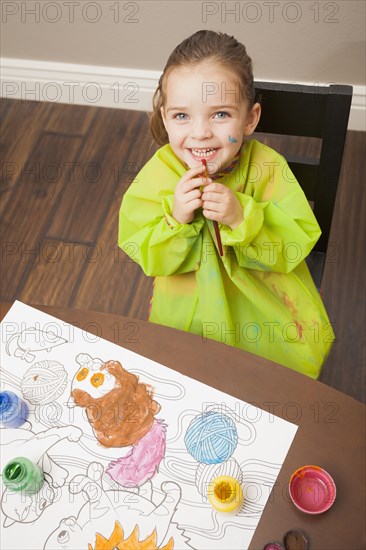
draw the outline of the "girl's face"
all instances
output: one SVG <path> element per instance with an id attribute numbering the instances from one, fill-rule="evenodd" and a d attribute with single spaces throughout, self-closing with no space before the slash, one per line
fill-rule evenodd
<path id="1" fill-rule="evenodd" d="M 238 80 L 232 71 L 217 63 L 203 64 L 192 66 L 185 66 L 172 69 L 166 80 L 166 104 L 161 109 L 162 118 L 169 138 L 169 142 L 176 156 L 190 168 L 195 168 L 201 163 L 202 159 L 206 159 L 209 173 L 213 174 L 229 164 L 241 147 L 245 136 L 252 134 L 259 120 L 260 114 L 260 104 L 256 104 L 249 110 L 247 102 L 241 94 Z"/>

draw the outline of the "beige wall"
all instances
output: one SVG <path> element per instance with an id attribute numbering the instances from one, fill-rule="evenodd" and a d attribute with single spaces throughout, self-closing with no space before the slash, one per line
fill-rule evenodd
<path id="1" fill-rule="evenodd" d="M 138 0 L 134 1 L 102 0 L 94 2 L 86 0 L 72 1 L 11 1 L 1 0 L 2 57 L 155 70 L 162 70 L 169 53 L 181 40 L 201 28 L 223 31 L 233 35 L 245 44 L 254 62 L 255 78 L 296 82 L 332 82 L 365 85 L 365 2 L 360 0 L 315 1 L 311 0 L 284 1 L 274 0 L 201 2 L 196 0 L 180 1 Z"/>

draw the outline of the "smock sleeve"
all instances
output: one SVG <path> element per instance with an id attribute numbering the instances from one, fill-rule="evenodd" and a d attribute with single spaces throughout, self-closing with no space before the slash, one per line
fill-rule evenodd
<path id="1" fill-rule="evenodd" d="M 304 193 L 283 157 L 268 147 L 262 145 L 262 149 L 255 163 L 250 163 L 244 188 L 244 192 L 234 192 L 242 206 L 244 219 L 241 224 L 233 230 L 224 224 L 219 227 L 223 244 L 233 249 L 227 252 L 235 253 L 238 263 L 242 267 L 266 271 L 273 271 L 288 273 L 297 267 L 308 255 L 321 235 L 321 231 Z M 260 157 L 263 151 L 267 156 Z"/>
<path id="2" fill-rule="evenodd" d="M 173 155 L 167 147 L 162 147 L 139 173 L 123 198 L 119 214 L 119 225 L 118 244 L 130 257 L 140 265 L 147 276 L 166 276 L 194 271 L 199 268 L 202 249 L 202 229 L 204 222 L 202 215 L 196 217 L 190 224 L 181 224 L 172 217 L 175 187 L 185 170 Z"/>

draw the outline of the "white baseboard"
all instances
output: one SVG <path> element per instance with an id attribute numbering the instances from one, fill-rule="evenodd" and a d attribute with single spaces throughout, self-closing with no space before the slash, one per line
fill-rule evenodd
<path id="1" fill-rule="evenodd" d="M 152 97 L 157 86 L 160 75 L 158 71 L 139 70 L 127 68 L 123 68 L 48 62 L 41 61 L 7 58 L 0 58 L 1 80 L 1 97 L 27 100 L 53 102 L 144 111 L 151 111 Z"/>
<path id="2" fill-rule="evenodd" d="M 157 71 L 143 70 L 124 68 L 49 62 L 26 59 L 0 58 L 1 82 L 0 96 L 4 98 L 39 101 L 43 101 L 144 111 L 151 111 L 152 99 L 155 90 L 161 73 Z M 366 86 L 357 85 L 353 87 L 353 96 L 348 129 L 353 130 L 366 131 Z M 315 84 L 308 82 L 301 82 L 301 84 Z"/>

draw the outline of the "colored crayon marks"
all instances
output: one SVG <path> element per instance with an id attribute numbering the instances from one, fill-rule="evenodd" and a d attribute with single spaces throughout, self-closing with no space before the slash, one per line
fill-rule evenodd
<path id="1" fill-rule="evenodd" d="M 238 441 L 238 435 L 236 427 L 232 419 L 228 416 L 213 411 L 209 411 L 195 417 L 191 422 L 187 430 L 185 437 L 185 444 L 188 451 L 198 462 L 206 464 L 217 464 L 228 460 L 236 448 Z"/>

